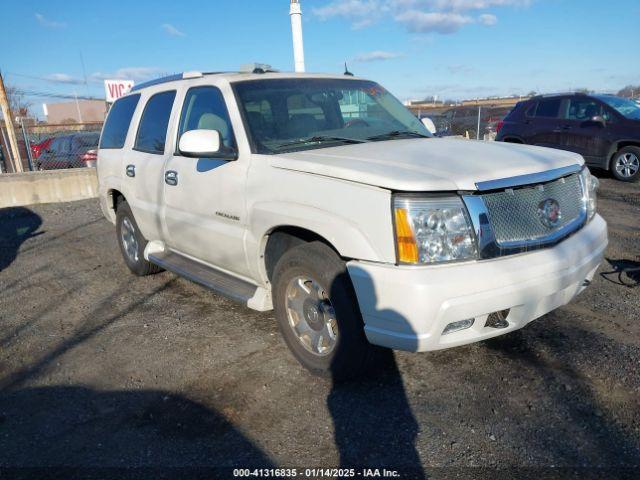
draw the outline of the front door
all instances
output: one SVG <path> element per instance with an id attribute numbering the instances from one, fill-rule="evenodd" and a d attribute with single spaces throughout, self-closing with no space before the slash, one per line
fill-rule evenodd
<path id="1" fill-rule="evenodd" d="M 249 275 L 243 241 L 246 222 L 245 198 L 244 193 L 247 165 L 243 159 L 232 159 L 237 149 L 232 127 L 222 93 L 217 87 L 209 86 L 192 87 L 186 92 L 178 127 L 178 140 L 184 132 L 197 129 L 218 130 L 221 134 L 224 146 L 221 158 L 190 158 L 182 156 L 177 149 L 166 163 L 164 175 L 165 206 L 164 215 L 168 244 L 171 249 L 195 258 L 218 268 L 240 275 Z"/>
<path id="2" fill-rule="evenodd" d="M 562 123 L 563 133 L 563 149 L 581 154 L 588 162 L 600 164 L 600 160 L 606 156 L 612 144 L 610 136 L 610 129 L 601 123 L 592 121 L 593 117 L 599 116 L 605 120 L 611 120 L 609 113 L 601 103 L 594 99 L 584 96 L 570 97 L 563 107 L 564 119 Z"/>

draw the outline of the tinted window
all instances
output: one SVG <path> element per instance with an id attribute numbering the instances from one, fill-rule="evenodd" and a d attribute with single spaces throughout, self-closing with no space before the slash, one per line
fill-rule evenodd
<path id="1" fill-rule="evenodd" d="M 131 120 L 141 95 L 132 95 L 120 99 L 115 102 L 111 108 L 102 133 L 100 148 L 105 149 L 116 149 L 123 148 Z"/>
<path id="2" fill-rule="evenodd" d="M 221 134 L 223 141 L 224 147 L 235 147 L 234 139 L 228 112 L 221 92 L 215 87 L 197 87 L 189 89 L 187 93 L 185 99 L 180 122 L 179 136 L 181 136 L 184 132 L 197 129 L 214 130 L 218 130 Z"/>
<path id="3" fill-rule="evenodd" d="M 558 117 L 559 112 L 561 103 L 561 98 L 553 98 L 539 101 L 538 104 L 535 115 L 535 117 L 539 117 L 552 118 Z"/>
<path id="4" fill-rule="evenodd" d="M 176 93 L 175 91 L 168 91 L 153 95 L 148 101 L 139 124 L 135 145 L 135 149 L 149 153 L 160 154 L 164 153 L 168 125 L 170 118 L 172 108 Z"/>
<path id="5" fill-rule="evenodd" d="M 64 153 L 70 151 L 71 144 L 70 139 L 72 138 L 68 136 L 61 136 L 54 139 L 51 143 L 48 149 L 55 153 Z"/>
<path id="6" fill-rule="evenodd" d="M 601 116 L 603 112 L 602 106 L 594 100 L 587 98 L 571 98 L 568 103 L 565 117 L 570 120 L 584 121 L 590 119 L 595 116 Z"/>
<path id="7" fill-rule="evenodd" d="M 74 150 L 77 149 L 97 147 L 99 138 L 99 134 L 92 134 L 78 135 L 73 138 L 73 146 Z"/>

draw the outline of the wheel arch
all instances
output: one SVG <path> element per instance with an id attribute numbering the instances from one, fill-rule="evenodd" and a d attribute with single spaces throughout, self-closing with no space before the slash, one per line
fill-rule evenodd
<path id="1" fill-rule="evenodd" d="M 121 201 L 126 200 L 125 196 L 119 189 L 115 188 L 109 188 L 100 195 L 100 201 L 101 207 L 105 216 L 111 223 L 115 224 L 116 220 L 116 214 L 118 205 Z"/>
<path id="2" fill-rule="evenodd" d="M 280 225 L 273 228 L 264 235 L 261 247 L 264 272 L 269 282 L 272 282 L 272 274 L 279 259 L 289 250 L 301 244 L 317 241 L 326 245 L 334 251 L 337 255 L 346 260 L 349 259 L 342 256 L 338 250 L 328 239 L 317 233 L 309 229 L 293 225 Z"/>
<path id="3" fill-rule="evenodd" d="M 640 140 L 629 139 L 627 140 L 620 140 L 614 143 L 611 148 L 608 155 L 607 160 L 607 169 L 611 169 L 611 163 L 617 153 L 623 148 L 632 146 L 635 147 L 640 148 Z"/>

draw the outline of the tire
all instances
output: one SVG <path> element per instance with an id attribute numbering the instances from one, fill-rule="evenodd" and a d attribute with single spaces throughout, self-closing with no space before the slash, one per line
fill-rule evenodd
<path id="1" fill-rule="evenodd" d="M 163 270 L 160 267 L 149 262 L 144 257 L 144 251 L 148 242 L 142 235 L 129 206 L 125 200 L 121 200 L 117 205 L 116 218 L 116 226 L 117 240 L 124 260 L 128 268 L 137 276 L 144 276 L 154 274 Z"/>
<path id="2" fill-rule="evenodd" d="M 316 241 L 293 247 L 280 258 L 275 267 L 273 277 L 273 294 L 275 313 L 279 328 L 285 342 L 297 360 L 313 374 L 331 378 L 335 381 L 342 381 L 360 376 L 372 365 L 376 348 L 367 341 L 364 331 L 364 325 L 353 286 L 344 263 L 336 253 L 326 245 Z M 312 337 L 320 335 L 316 346 L 312 346 Z M 300 320 L 300 310 L 305 321 Z M 303 330 L 302 334 L 297 333 L 296 329 Z M 306 295 L 305 288 L 312 292 Z"/>
<path id="3" fill-rule="evenodd" d="M 629 182 L 637 182 L 640 178 L 640 147 L 629 146 L 621 149 L 615 154 L 611 161 L 610 167 L 610 171 L 613 177 L 620 181 Z"/>

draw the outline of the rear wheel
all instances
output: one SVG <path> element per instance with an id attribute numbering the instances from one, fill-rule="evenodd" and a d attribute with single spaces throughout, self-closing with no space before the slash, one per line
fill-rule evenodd
<path id="1" fill-rule="evenodd" d="M 362 319 L 353 287 L 344 263 L 332 249 L 319 241 L 300 245 L 289 250 L 279 259 L 273 274 L 273 293 L 275 312 L 281 334 L 295 357 L 303 366 L 316 375 L 329 376 L 338 381 L 356 377 L 365 371 L 373 358 L 374 348 L 367 340 L 364 332 Z"/>
<path id="2" fill-rule="evenodd" d="M 129 206 L 125 200 L 121 200 L 117 205 L 116 220 L 116 229 L 118 241 L 124 261 L 130 270 L 135 274 L 139 276 L 144 276 L 160 272 L 161 268 L 147 261 L 144 257 L 144 251 L 148 242 L 142 235 L 139 229 Z"/>
<path id="3" fill-rule="evenodd" d="M 623 148 L 615 154 L 611 162 L 610 170 L 613 176 L 620 181 L 631 182 L 637 181 L 640 177 L 640 148 L 631 146 Z"/>

